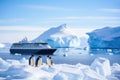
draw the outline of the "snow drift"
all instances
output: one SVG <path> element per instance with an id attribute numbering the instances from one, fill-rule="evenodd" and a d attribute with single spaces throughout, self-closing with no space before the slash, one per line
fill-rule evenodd
<path id="1" fill-rule="evenodd" d="M 53 28 L 52 28 L 48 30 L 32 41 L 35 42 L 39 42 L 43 41 L 49 43 L 50 46 L 53 47 L 80 47 L 80 42 L 81 44 L 80 39 L 79 37 L 78 37 L 73 33 L 69 30 L 68 29 L 66 26 L 66 24 L 63 24 L 57 27 Z"/>
<path id="2" fill-rule="evenodd" d="M 120 27 L 116 27 L 112 28 L 110 27 L 106 27 L 104 28 L 95 30 L 89 33 L 86 33 L 90 36 L 89 37 L 88 41 L 90 48 L 120 48 Z"/>

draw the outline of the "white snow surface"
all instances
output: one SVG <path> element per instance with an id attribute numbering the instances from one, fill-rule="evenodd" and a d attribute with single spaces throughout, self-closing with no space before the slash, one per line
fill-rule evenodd
<path id="1" fill-rule="evenodd" d="M 50 46 L 53 47 L 80 47 L 81 46 L 81 42 L 80 37 L 79 37 L 73 32 L 69 30 L 66 26 L 66 24 L 63 24 L 57 27 L 51 28 L 46 31 L 42 34 L 32 41 L 33 42 L 39 42 L 43 41 L 49 43 Z"/>
<path id="2" fill-rule="evenodd" d="M 89 42 L 90 47 L 94 47 L 107 48 L 120 48 L 120 27 L 104 27 L 106 28 L 98 29 L 97 29 L 89 33 L 87 33 L 89 36 L 88 42 Z"/>
<path id="3" fill-rule="evenodd" d="M 99 74 L 95 71 L 88 65 L 84 65 L 79 63 L 75 65 L 63 64 L 53 64 L 53 66 L 52 67 L 48 67 L 45 63 L 41 66 L 39 67 L 32 67 L 28 65 L 28 60 L 24 58 L 20 60 L 12 60 L 14 59 L 5 60 L 1 58 L 0 59 L 0 79 L 3 80 L 118 80 L 120 79 L 113 75 L 116 74 L 120 75 L 119 72 L 120 74 L 120 65 L 116 63 L 114 64 L 113 65 L 111 68 L 112 73 L 111 76 L 108 76 L 106 77 L 100 74 Z M 106 60 L 104 57 L 103 59 L 106 61 Z M 96 63 L 96 60 L 95 61 Z"/>

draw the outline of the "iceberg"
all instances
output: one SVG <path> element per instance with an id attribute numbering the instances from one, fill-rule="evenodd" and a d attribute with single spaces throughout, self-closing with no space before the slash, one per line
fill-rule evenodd
<path id="1" fill-rule="evenodd" d="M 4 44 L 0 43 L 0 48 L 4 48 L 6 46 Z"/>
<path id="2" fill-rule="evenodd" d="M 43 41 L 49 43 L 50 46 L 55 48 L 58 47 L 56 48 L 62 47 L 66 48 L 67 47 L 80 47 L 80 42 L 81 44 L 80 40 L 81 41 L 79 37 L 77 36 L 66 27 L 66 24 L 63 24 L 59 26 L 54 28 L 51 28 L 46 31 L 42 34 L 32 41 L 33 42 L 39 42 Z"/>
<path id="3" fill-rule="evenodd" d="M 9 53 L 9 48 L 10 50 L 11 43 L 0 43 L 0 53 Z"/>
<path id="4" fill-rule="evenodd" d="M 89 33 L 86 33 L 90 36 L 89 37 L 88 41 L 90 48 L 110 48 L 111 49 L 116 48 L 120 48 L 120 27 L 112 27 L 114 28 L 110 27 L 106 27 L 104 28 L 95 30 Z"/>

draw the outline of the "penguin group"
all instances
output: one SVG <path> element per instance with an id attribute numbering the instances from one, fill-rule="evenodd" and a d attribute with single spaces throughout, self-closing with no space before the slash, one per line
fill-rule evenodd
<path id="1" fill-rule="evenodd" d="M 34 55 L 30 55 L 32 56 L 29 58 L 29 65 L 35 67 L 41 67 L 39 66 L 43 65 L 42 58 L 41 56 L 38 56 L 36 60 L 35 59 Z M 48 55 L 46 61 L 46 65 L 47 63 L 48 67 L 50 67 L 54 64 L 53 63 L 51 56 Z"/>

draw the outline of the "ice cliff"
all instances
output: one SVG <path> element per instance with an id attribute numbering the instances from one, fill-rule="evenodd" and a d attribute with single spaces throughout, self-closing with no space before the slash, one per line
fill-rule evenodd
<path id="1" fill-rule="evenodd" d="M 90 36 L 89 37 L 88 41 L 90 48 L 120 48 L 120 27 L 106 27 L 104 28 L 95 30 L 89 33 L 86 33 Z"/>

